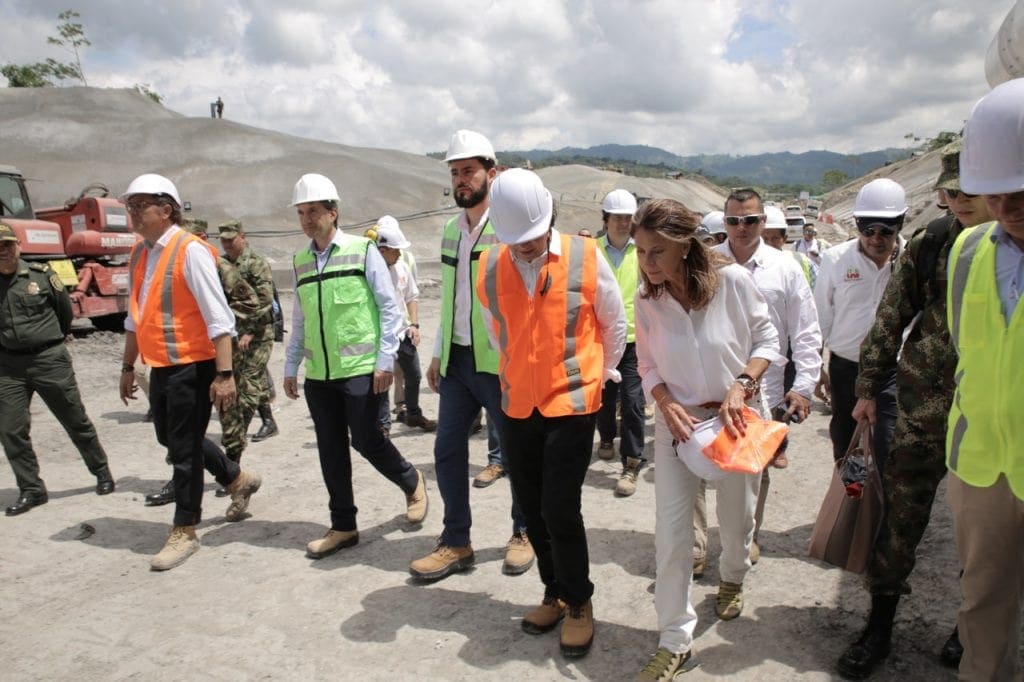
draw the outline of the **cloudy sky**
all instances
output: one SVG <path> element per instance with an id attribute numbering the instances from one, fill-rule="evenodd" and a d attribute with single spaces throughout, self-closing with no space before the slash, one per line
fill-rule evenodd
<path id="1" fill-rule="evenodd" d="M 988 90 L 983 66 L 988 46 L 1015 0 L 632 0 L 479 0 L 470 3 L 445 0 L 305 0 L 293 3 L 274 0 L 132 0 L 0 0 L 0 65 L 68 57 L 46 42 L 62 9 L 76 9 L 92 44 L 83 51 L 83 67 L 90 86 L 127 87 L 143 82 L 163 96 L 165 106 L 188 116 L 208 116 L 210 102 L 222 96 L 227 118 L 260 127 L 352 145 L 420 152 L 442 150 L 454 129 L 465 127 L 486 133 L 499 149 L 555 148 L 609 143 L 654 145 L 681 154 L 829 150 L 852 153 L 906 144 L 907 133 L 929 138 L 942 130 L 959 130 L 973 103 Z"/>

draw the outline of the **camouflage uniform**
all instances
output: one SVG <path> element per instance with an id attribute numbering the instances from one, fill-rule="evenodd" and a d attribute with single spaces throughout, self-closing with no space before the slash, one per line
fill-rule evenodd
<path id="1" fill-rule="evenodd" d="M 236 326 L 237 336 L 233 345 L 233 364 L 239 400 L 221 415 L 222 443 L 228 456 L 237 462 L 246 445 L 246 431 L 260 403 L 268 397 L 267 367 L 274 342 L 274 324 L 272 308 L 274 291 L 271 269 L 267 260 L 246 246 L 234 264 L 225 258 L 221 258 L 253 294 L 257 305 L 249 307 L 240 317 L 230 294 L 227 298 L 236 315 Z M 220 226 L 220 236 L 236 236 L 238 223 L 225 223 Z M 247 334 L 253 335 L 246 352 L 239 351 L 237 339 Z"/>
<path id="2" fill-rule="evenodd" d="M 930 236 L 927 229 L 921 231 L 910 240 L 878 307 L 874 324 L 861 346 L 860 367 L 855 391 L 858 398 L 873 398 L 892 366 L 897 366 L 897 419 L 892 443 L 883 470 L 883 485 L 886 501 L 886 513 L 866 575 L 866 582 L 873 595 L 896 595 L 909 592 L 906 581 L 915 564 L 915 551 L 927 525 L 936 489 L 946 472 L 945 449 L 946 422 L 953 394 L 953 377 L 956 361 L 946 321 L 947 260 L 950 249 L 963 228 L 951 215 L 937 220 L 949 222 L 948 235 L 942 244 L 933 247 L 937 252 L 934 275 L 921 271 L 921 254 Z M 920 317 L 907 339 L 897 364 L 903 332 L 920 312 Z"/>

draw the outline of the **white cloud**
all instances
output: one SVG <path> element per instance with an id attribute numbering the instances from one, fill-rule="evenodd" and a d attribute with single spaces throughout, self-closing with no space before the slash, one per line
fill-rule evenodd
<path id="1" fill-rule="evenodd" d="M 837 0 L 824 4 L 817 0 L 649 0 L 627 3 L 614 0 L 491 0 L 477 3 L 351 0 L 306 0 L 298 6 L 265 0 L 228 0 L 224 3 L 96 0 L 80 13 L 92 45 L 84 51 L 84 66 L 91 85 L 116 86 L 150 83 L 170 108 L 190 116 L 207 116 L 210 101 L 223 96 L 228 119 L 290 133 L 350 144 L 421 152 L 442 149 L 454 128 L 473 127 L 491 136 L 499 149 L 592 145 L 606 142 L 651 144 L 680 153 L 751 153 L 825 148 L 851 152 L 901 145 L 908 131 L 924 136 L 959 128 L 974 101 L 987 90 L 983 64 L 988 45 L 1011 4 L 1008 0 L 974 0 L 969 9 L 959 0 Z M 0 0 L 0 63 L 25 63 L 62 55 L 46 43 L 67 0 Z"/>

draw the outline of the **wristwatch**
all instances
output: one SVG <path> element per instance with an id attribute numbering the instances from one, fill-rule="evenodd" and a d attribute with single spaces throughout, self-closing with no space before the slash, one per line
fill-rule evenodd
<path id="1" fill-rule="evenodd" d="M 233 369 L 228 369 L 226 370 L 218 370 L 216 373 L 216 377 L 225 379 L 233 377 Z"/>
<path id="2" fill-rule="evenodd" d="M 744 391 L 745 400 L 749 400 L 760 392 L 760 383 L 748 374 L 744 373 L 736 377 L 735 382 L 739 384 Z"/>

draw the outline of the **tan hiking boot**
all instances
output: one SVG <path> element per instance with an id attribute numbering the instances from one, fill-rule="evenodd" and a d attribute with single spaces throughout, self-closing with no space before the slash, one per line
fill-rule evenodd
<path id="1" fill-rule="evenodd" d="M 685 671 L 684 667 L 692 656 L 692 650 L 682 653 L 673 653 L 664 648 L 659 648 L 652 658 L 636 678 L 637 682 L 668 681 L 672 680 Z"/>
<path id="2" fill-rule="evenodd" d="M 262 481 L 260 476 L 243 469 L 237 478 L 229 484 L 226 490 L 231 497 L 231 501 L 225 515 L 227 521 L 232 522 L 240 521 L 247 517 L 246 511 L 249 505 L 251 496 L 259 490 Z"/>
<path id="3" fill-rule="evenodd" d="M 743 607 L 742 584 L 733 583 L 722 581 L 720 583 L 718 593 L 716 597 L 716 612 L 720 619 L 725 620 L 730 620 L 736 618 L 741 614 Z"/>
<path id="4" fill-rule="evenodd" d="M 422 523 L 427 514 L 428 508 L 428 501 L 425 483 L 425 478 L 421 472 L 417 469 L 418 482 L 414 491 L 410 494 L 406 495 L 407 507 L 407 512 L 406 516 L 409 523 L 416 524 Z"/>
<path id="5" fill-rule="evenodd" d="M 603 460 L 611 460 L 615 457 L 614 446 L 614 442 L 600 442 L 597 453 L 599 458 Z"/>
<path id="6" fill-rule="evenodd" d="M 565 609 L 565 615 L 562 622 L 560 638 L 560 646 L 562 654 L 567 657 L 581 657 L 588 653 L 594 637 L 594 626 L 592 602 L 589 600 L 583 604 L 577 606 L 567 605 Z"/>
<path id="7" fill-rule="evenodd" d="M 473 565 L 475 557 L 471 546 L 459 547 L 453 547 L 439 543 L 431 553 L 410 563 L 410 572 L 413 576 L 422 580 L 432 581 L 441 579 L 452 573 L 463 571 Z"/>
<path id="8" fill-rule="evenodd" d="M 615 489 L 615 495 L 624 497 L 633 495 L 636 491 L 637 481 L 642 463 L 639 458 L 631 457 L 627 457 L 626 462 Z"/>
<path id="9" fill-rule="evenodd" d="M 759 545 L 756 540 L 751 542 L 751 546 L 749 550 L 749 558 L 752 565 L 756 565 L 758 563 L 761 554 Z"/>
<path id="10" fill-rule="evenodd" d="M 491 485 L 500 478 L 505 476 L 506 472 L 501 464 L 489 464 L 473 479 L 473 486 L 479 488 L 484 488 Z"/>
<path id="11" fill-rule="evenodd" d="M 566 605 L 561 599 L 550 597 L 545 597 L 541 604 L 530 611 L 524 616 L 521 626 L 524 631 L 530 634 L 542 634 L 554 628 L 564 616 Z"/>
<path id="12" fill-rule="evenodd" d="M 320 559 L 330 555 L 341 549 L 353 546 L 357 544 L 359 540 L 359 535 L 358 530 L 343 531 L 330 529 L 323 538 L 309 542 L 307 545 L 307 557 L 313 559 Z"/>
<path id="13" fill-rule="evenodd" d="M 696 555 L 693 559 L 692 575 L 694 579 L 702 578 L 706 569 L 706 557 L 702 556 L 698 557 Z"/>
<path id="14" fill-rule="evenodd" d="M 502 572 L 507 575 L 519 575 L 529 570 L 535 562 L 535 554 L 531 544 L 525 533 L 517 530 L 511 537 L 506 547 L 505 559 L 502 568 Z"/>
<path id="15" fill-rule="evenodd" d="M 190 526 L 173 526 L 164 547 L 151 560 L 151 569 L 155 571 L 163 571 L 171 569 L 180 565 L 199 549 L 200 543 L 195 533 L 195 525 Z"/>

